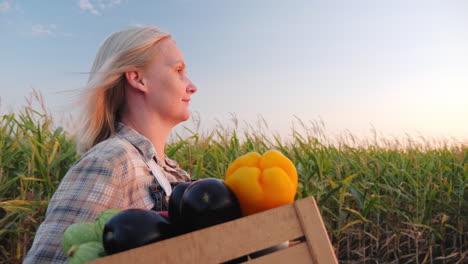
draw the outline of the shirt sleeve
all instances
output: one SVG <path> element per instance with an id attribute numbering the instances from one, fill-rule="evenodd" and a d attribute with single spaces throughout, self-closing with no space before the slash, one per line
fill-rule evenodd
<path id="1" fill-rule="evenodd" d="M 101 158 L 94 156 L 87 156 L 79 160 L 66 174 L 50 201 L 47 210 L 45 219 L 38 229 L 35 236 L 34 242 L 23 263 L 67 263 L 68 259 L 63 251 L 62 244 L 62 239 L 65 229 L 70 225 L 77 222 L 90 222 L 94 221 L 97 215 L 104 210 L 112 208 L 122 208 L 123 204 L 123 196 L 124 190 L 120 187 L 121 183 L 122 173 L 115 164 Z"/>

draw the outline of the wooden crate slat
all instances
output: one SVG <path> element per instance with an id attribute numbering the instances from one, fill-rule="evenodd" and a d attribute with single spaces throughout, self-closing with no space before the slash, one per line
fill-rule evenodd
<path id="1" fill-rule="evenodd" d="M 244 263 L 249 264 L 283 264 L 287 263 L 300 264 L 309 264 L 313 263 L 311 256 L 309 252 L 308 245 L 305 243 L 300 243 L 300 244 L 278 251 L 272 253 L 252 260 Z"/>
<path id="2" fill-rule="evenodd" d="M 159 263 L 218 263 L 233 259 L 253 252 L 273 246 L 285 241 L 305 235 L 296 215 L 296 210 L 293 204 L 291 204 L 238 219 L 238 220 L 225 223 L 201 230 L 135 249 L 95 260 L 91 264 L 99 264 L 110 263 L 117 264 L 140 263 L 154 263 L 156 260 Z M 263 230 L 270 230 L 266 232 Z"/>
<path id="3" fill-rule="evenodd" d="M 308 198 L 299 200 L 294 203 L 299 221 L 300 222 L 307 240 L 306 242 L 308 245 L 314 263 L 338 263 L 334 250 L 330 241 L 324 224 L 318 207 L 314 198 L 310 197 Z"/>

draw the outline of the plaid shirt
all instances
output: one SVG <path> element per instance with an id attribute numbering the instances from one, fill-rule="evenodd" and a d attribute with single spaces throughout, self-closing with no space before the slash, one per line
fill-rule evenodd
<path id="1" fill-rule="evenodd" d="M 38 229 L 32 246 L 23 263 L 60 263 L 69 262 L 61 247 L 64 230 L 73 223 L 82 222 L 93 222 L 99 213 L 110 208 L 137 208 L 150 209 L 155 205 L 149 193 L 149 186 L 155 183 L 155 178 L 146 164 L 152 159 L 156 159 L 157 164 L 164 169 L 164 173 L 170 182 L 181 181 L 190 181 L 190 175 L 179 167 L 177 163 L 165 157 L 167 166 L 156 158 L 156 152 L 151 142 L 146 138 L 122 123 L 118 123 L 116 135 L 98 144 L 81 157 L 72 167 L 64 177 L 49 203 L 44 221 Z"/>

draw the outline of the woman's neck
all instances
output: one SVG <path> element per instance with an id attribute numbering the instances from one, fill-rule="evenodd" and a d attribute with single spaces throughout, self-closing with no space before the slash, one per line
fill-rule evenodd
<path id="1" fill-rule="evenodd" d="M 141 134 L 150 140 L 157 153 L 157 159 L 164 164 L 165 162 L 165 158 L 164 150 L 166 141 L 172 127 L 165 125 L 164 120 L 148 114 L 141 112 L 137 114 L 127 113 L 127 114 L 122 116 L 122 120 L 121 121 Z"/>

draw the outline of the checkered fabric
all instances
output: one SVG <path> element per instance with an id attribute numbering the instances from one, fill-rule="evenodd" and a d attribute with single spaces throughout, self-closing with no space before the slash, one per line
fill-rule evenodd
<path id="1" fill-rule="evenodd" d="M 135 208 L 152 209 L 155 201 L 150 197 L 149 186 L 155 183 L 155 179 L 147 165 L 151 159 L 155 159 L 157 164 L 162 168 L 169 182 L 184 181 L 190 181 L 190 175 L 180 168 L 176 162 L 166 157 L 165 164 L 157 159 L 156 152 L 152 144 L 148 139 L 119 121 L 116 131 L 116 135 L 96 145 L 80 158 L 65 175 L 49 203 L 44 221 L 37 230 L 33 244 L 23 263 L 67 263 L 68 261 L 61 245 L 64 230 L 70 225 L 77 222 L 92 222 L 100 212 L 112 208 L 118 208 L 122 209 Z"/>

